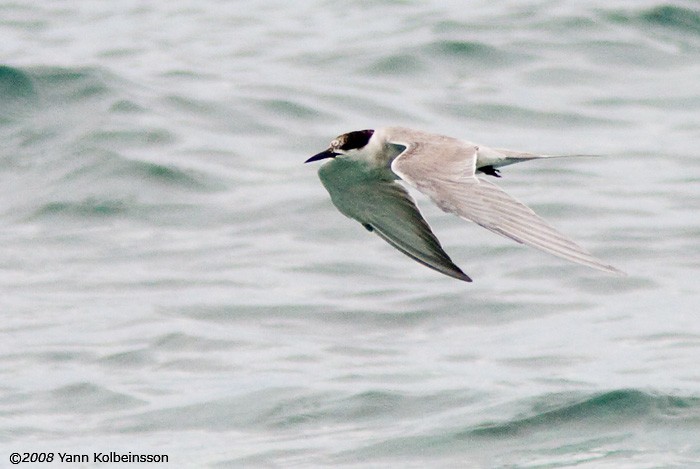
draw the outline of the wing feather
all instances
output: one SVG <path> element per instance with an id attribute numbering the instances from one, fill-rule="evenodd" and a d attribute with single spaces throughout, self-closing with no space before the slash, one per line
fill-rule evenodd
<path id="1" fill-rule="evenodd" d="M 550 225 L 526 206 L 490 182 L 475 176 L 477 146 L 465 142 L 436 140 L 407 145 L 407 149 L 392 162 L 392 170 L 402 179 L 427 195 L 443 210 L 474 222 L 495 233 L 570 261 L 611 273 L 625 275 L 620 270 L 601 261 Z"/>
<path id="2" fill-rule="evenodd" d="M 416 261 L 439 272 L 461 280 L 470 282 L 471 280 L 449 257 L 414 203 L 413 199 L 403 186 L 391 179 L 382 178 L 368 171 L 357 162 L 338 158 L 323 165 L 319 171 L 319 177 L 331 196 L 332 201 L 339 211 L 348 217 L 356 220 L 375 233 L 395 248 Z"/>

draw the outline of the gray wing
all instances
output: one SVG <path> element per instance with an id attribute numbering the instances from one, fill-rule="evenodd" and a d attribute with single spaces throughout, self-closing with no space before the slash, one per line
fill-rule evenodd
<path id="1" fill-rule="evenodd" d="M 445 141 L 436 143 L 422 142 L 410 146 L 392 162 L 392 169 L 398 176 L 430 197 L 441 209 L 472 221 L 493 232 L 567 260 L 611 273 L 625 275 L 620 270 L 601 261 L 551 226 L 529 208 L 506 193 L 494 184 L 475 176 L 476 152 L 479 147 L 459 141 Z"/>
<path id="2" fill-rule="evenodd" d="M 391 245 L 414 260 L 441 273 L 468 282 L 472 281 L 448 256 L 422 216 L 411 197 L 403 186 L 393 180 L 382 179 L 371 173 L 366 172 L 363 166 L 346 160 L 336 159 L 323 165 L 319 170 L 319 177 L 331 196 L 331 200 L 341 213 L 358 221 L 369 230 L 374 232 Z"/>

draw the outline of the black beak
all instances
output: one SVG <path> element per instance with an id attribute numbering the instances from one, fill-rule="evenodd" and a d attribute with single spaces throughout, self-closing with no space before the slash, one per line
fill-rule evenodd
<path id="1" fill-rule="evenodd" d="M 337 156 L 339 154 L 334 152 L 329 148 L 330 149 L 324 150 L 324 151 L 313 156 L 305 161 L 305 163 L 313 162 L 316 161 L 328 158 L 332 158 Z"/>

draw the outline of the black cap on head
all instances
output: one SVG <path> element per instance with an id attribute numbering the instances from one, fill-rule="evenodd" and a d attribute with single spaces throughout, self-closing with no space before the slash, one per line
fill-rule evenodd
<path id="1" fill-rule="evenodd" d="M 373 128 L 364 130 L 350 132 L 339 136 L 331 142 L 331 146 L 326 150 L 313 156 L 305 161 L 305 163 L 316 161 L 327 158 L 333 158 L 343 153 L 342 152 L 354 149 L 360 149 L 367 145 L 374 132 Z"/>
<path id="2" fill-rule="evenodd" d="M 367 145 L 374 132 L 374 129 L 365 129 L 367 130 L 362 130 L 350 132 L 337 138 L 340 142 L 339 149 L 346 151 L 353 149 L 360 149 Z"/>

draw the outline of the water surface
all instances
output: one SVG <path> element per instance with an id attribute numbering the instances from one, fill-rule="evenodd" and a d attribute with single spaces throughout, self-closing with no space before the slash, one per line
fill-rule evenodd
<path id="1" fill-rule="evenodd" d="M 172 467 L 310 466 L 333 465 L 388 467 L 691 467 L 700 462 L 700 336 L 697 274 L 700 267 L 700 159 L 700 14 L 695 3 L 679 1 L 533 2 L 316 2 L 107 3 L 0 3 L 0 134 L 0 315 L 0 458 L 16 451 L 167 453 Z M 450 256 L 474 279 L 473 285 L 455 281 L 414 263 L 335 210 L 307 159 L 342 132 L 386 125 L 410 125 L 494 146 L 546 153 L 584 153 L 604 156 L 532 163 L 506 168 L 497 183 L 600 257 L 630 273 L 617 279 L 526 248 L 442 213 L 418 194 L 418 202 Z"/>

